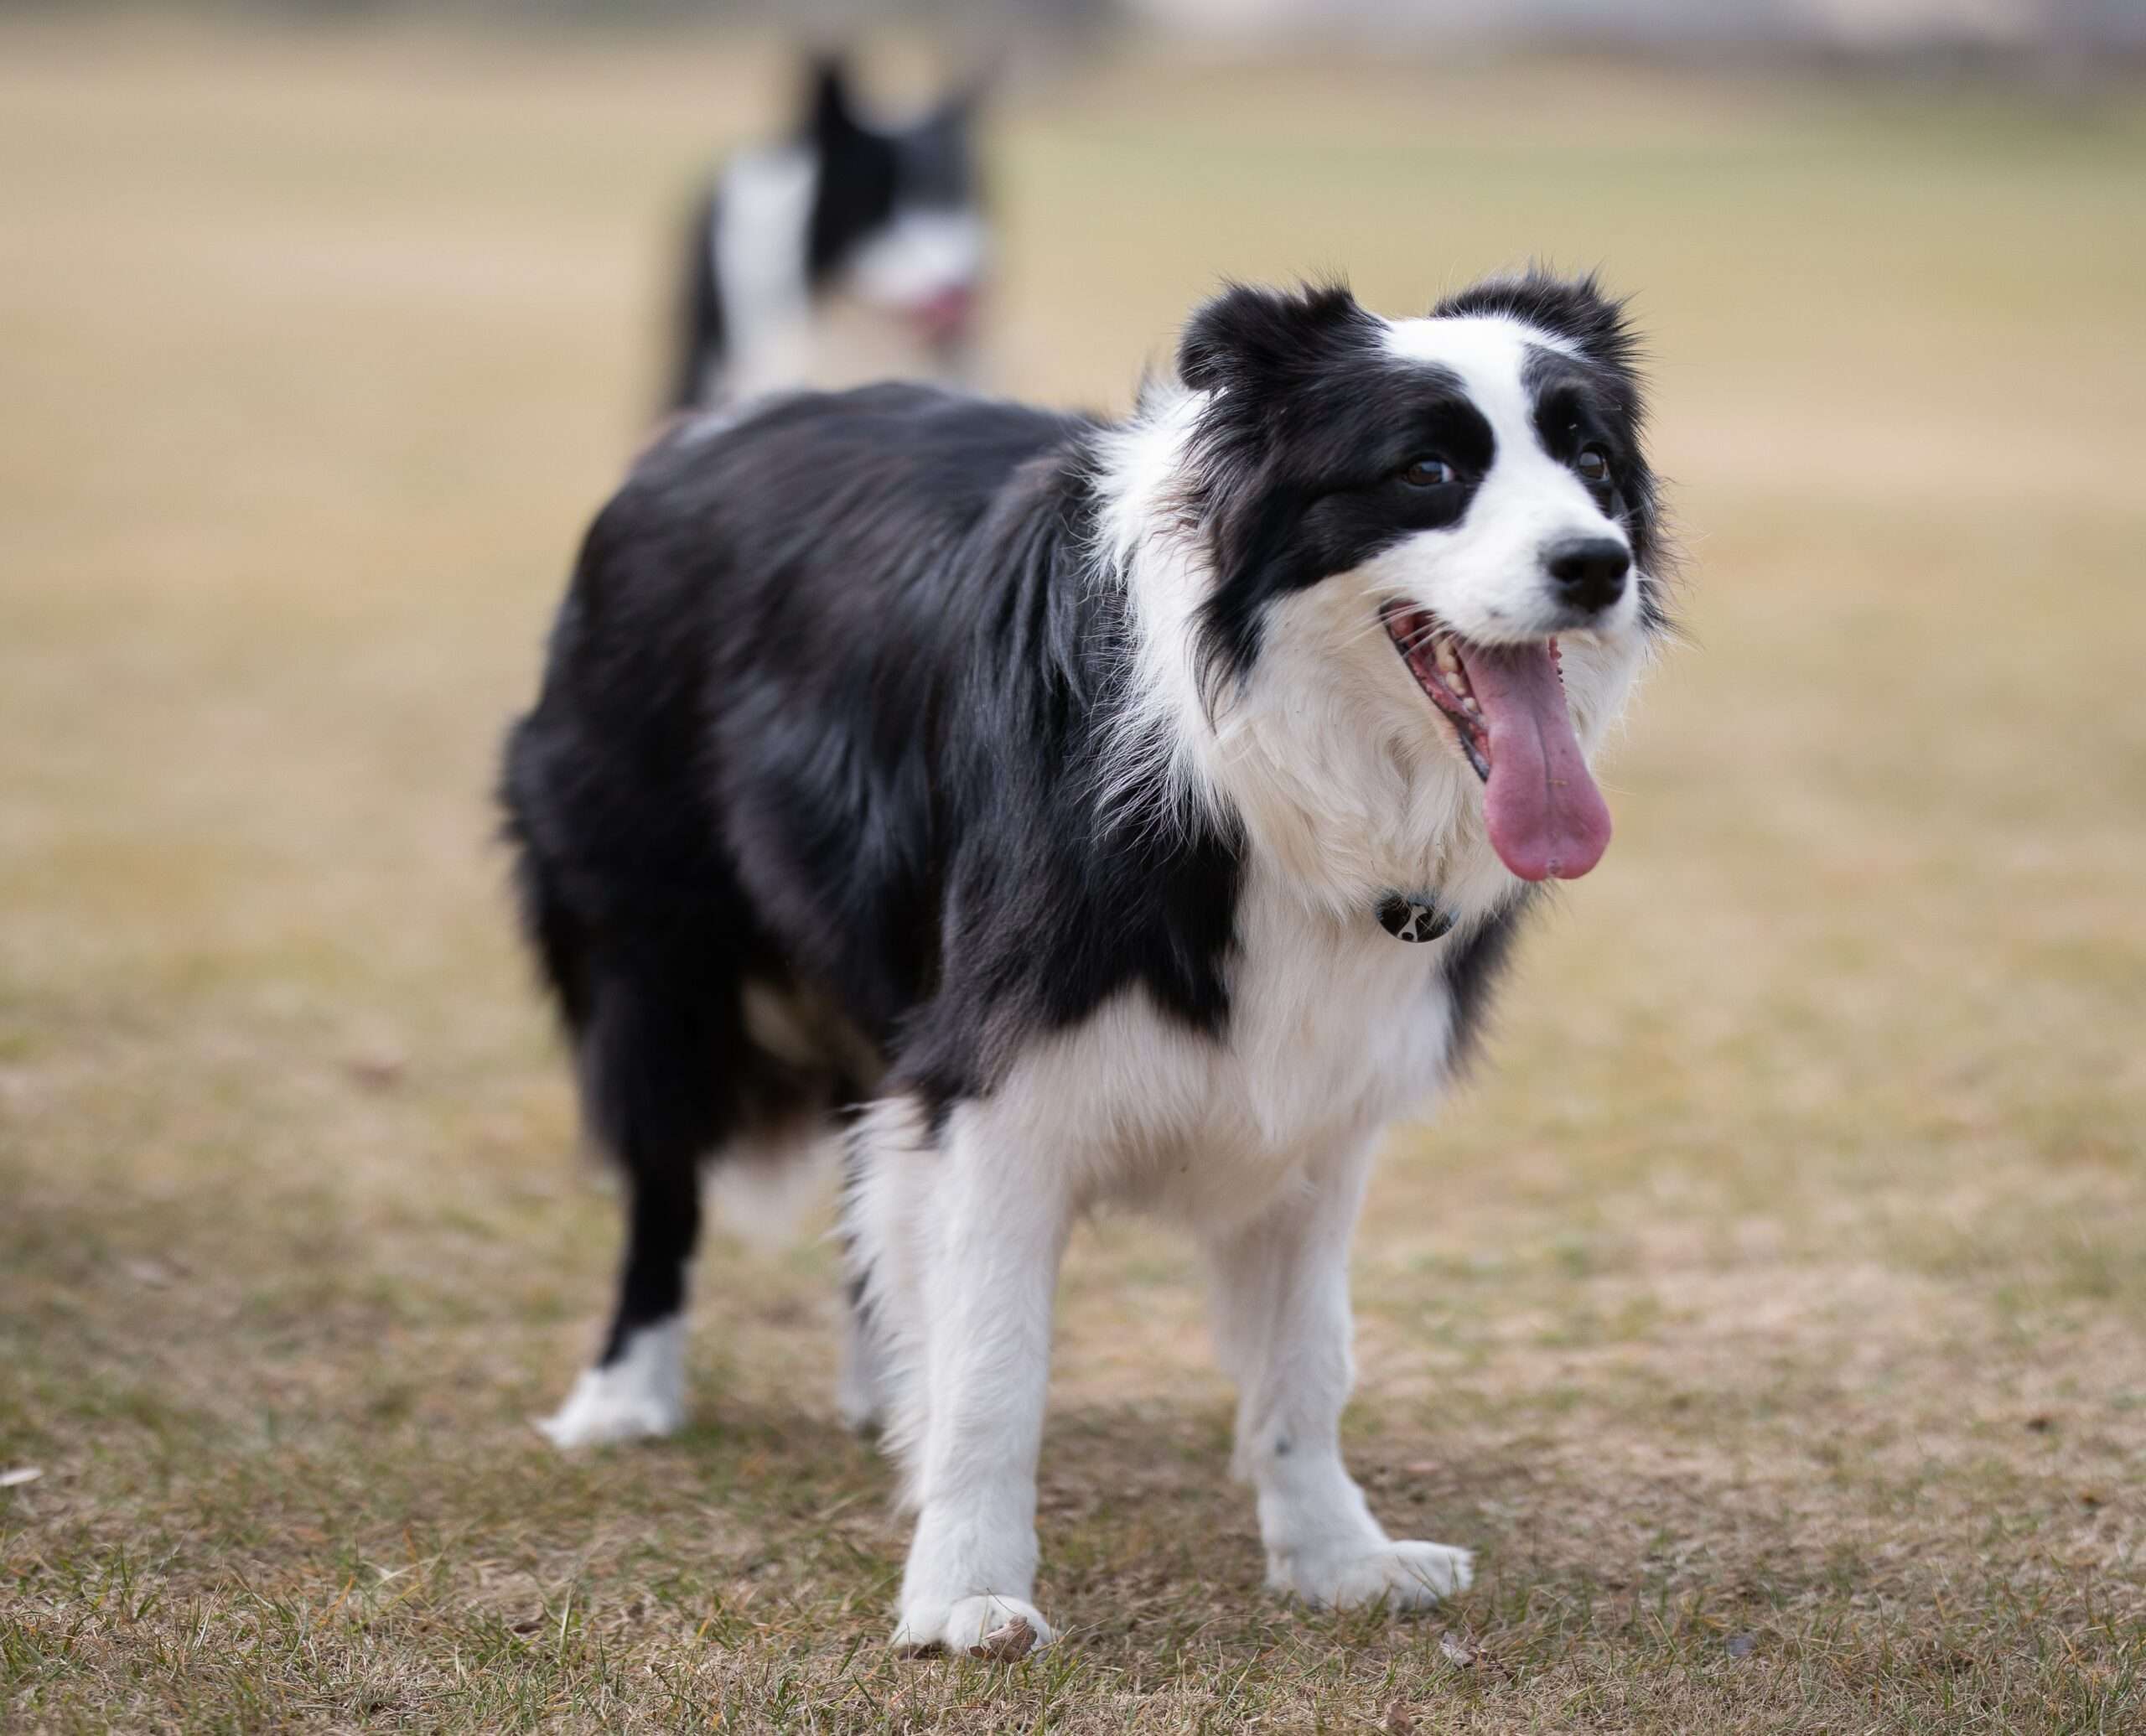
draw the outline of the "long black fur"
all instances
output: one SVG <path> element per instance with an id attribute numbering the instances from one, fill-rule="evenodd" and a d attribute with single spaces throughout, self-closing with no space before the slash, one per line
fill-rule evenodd
<path id="1" fill-rule="evenodd" d="M 896 385 L 790 401 L 729 437 L 674 438 L 651 453 L 592 529 L 553 635 L 542 695 L 510 738 L 504 787 L 527 925 L 577 1044 L 593 1126 L 659 1210 L 635 1210 L 615 1350 L 633 1327 L 676 1309 L 675 1291 L 635 1276 L 674 1262 L 693 1166 L 733 1134 L 842 1107 L 856 1082 L 801 1073 L 749 1040 L 741 1000 L 748 980 L 830 1000 L 934 1108 L 987 1088 L 1023 1035 L 1073 1022 L 1134 981 L 1195 1029 L 1220 1029 L 1239 861 L 1233 835 L 1200 831 L 1168 844 L 1130 822 L 1097 827 L 1093 797 L 1125 661 L 1127 623 L 1091 583 L 1089 425 L 1076 419 Z"/>

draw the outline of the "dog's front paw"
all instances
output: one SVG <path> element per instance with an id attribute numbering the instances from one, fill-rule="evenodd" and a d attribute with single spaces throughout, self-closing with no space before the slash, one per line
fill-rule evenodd
<path id="1" fill-rule="evenodd" d="M 1269 1586 L 1293 1593 L 1314 1606 L 1345 1609 L 1383 1602 L 1394 1609 L 1426 1609 L 1445 1597 L 1466 1588 L 1473 1580 L 1472 1557 L 1469 1551 L 1432 1542 L 1405 1541 L 1387 1542 L 1366 1551 L 1269 1557 Z"/>
<path id="2" fill-rule="evenodd" d="M 676 1433 L 683 1423 L 682 1397 L 620 1377 L 615 1368 L 585 1370 L 562 1407 L 549 1417 L 536 1419 L 535 1426 L 554 1446 L 563 1450 L 667 1436 Z"/>
<path id="3" fill-rule="evenodd" d="M 1032 1604 L 1017 1598 L 987 1594 L 965 1597 L 948 1602 L 922 1600 L 905 1605 L 891 1643 L 896 1650 L 917 1654 L 941 1649 L 961 1656 L 993 1636 L 995 1651 L 1013 1657 L 1033 1647 L 1050 1644 L 1055 1633 Z M 1034 1637 L 1024 1646 L 1014 1635 L 1000 1640 L 998 1635 L 1017 1618 L 1025 1622 Z"/>

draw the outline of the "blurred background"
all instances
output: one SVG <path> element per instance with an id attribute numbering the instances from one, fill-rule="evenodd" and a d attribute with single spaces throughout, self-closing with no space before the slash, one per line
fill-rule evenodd
<path id="1" fill-rule="evenodd" d="M 1604 1728 L 2123 1728 L 2146 1679 L 2146 12 L 2119 0 L 1639 0 L 1620 6 L 1133 0 L 879 11 L 628 4 L 270 5 L 0 8 L 0 1703 L 35 1724 L 599 1723 L 760 1718 L 801 1682 L 826 1704 L 880 1622 L 901 1546 L 878 1463 L 832 1423 L 833 1257 L 718 1246 L 701 1263 L 695 1427 L 672 1446 L 567 1464 L 529 1431 L 588 1350 L 606 1298 L 616 1215 L 576 1143 L 566 1071 L 515 945 L 489 793 L 500 730 L 533 693 L 542 637 L 583 527 L 674 397 L 708 189 L 807 139 L 811 50 L 843 52 L 848 121 L 866 133 L 982 82 L 966 144 L 980 241 L 951 276 L 873 278 L 854 257 L 770 267 L 775 371 L 870 368 L 872 320 L 931 338 L 922 362 L 987 390 L 1117 411 L 1218 280 L 1340 274 L 1388 314 L 1531 257 L 1604 273 L 1649 337 L 1660 463 L 1682 530 L 1684 625 L 1607 768 L 1618 841 L 1527 944 L 1486 1067 L 1434 1127 L 1396 1138 L 1363 1236 L 1356 1459 L 1390 1523 L 1485 1550 L 1484 1588 L 1428 1627 L 1298 1624 L 1262 1600 L 1250 1505 L 1218 1477 L 1228 1414 L 1183 1247 L 1137 1225 L 1099 1225 L 1070 1262 L 1044 1489 L 1045 1607 L 1075 1625 L 1065 1728 L 1257 1712 L 1278 1728 L 1435 1692 L 1460 1728 L 1503 1728 L 1591 1707 Z M 959 1727 L 1044 1690 L 862 1676 Z"/>

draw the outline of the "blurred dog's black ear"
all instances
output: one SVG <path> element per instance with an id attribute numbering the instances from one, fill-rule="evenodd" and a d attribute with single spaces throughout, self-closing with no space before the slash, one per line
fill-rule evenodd
<path id="1" fill-rule="evenodd" d="M 851 101 L 845 59 L 840 53 L 828 49 L 815 54 L 808 64 L 805 105 L 806 136 L 822 142 L 853 134 L 859 130 Z"/>
<path id="2" fill-rule="evenodd" d="M 1316 371 L 1336 338 L 1361 331 L 1371 321 L 1345 286 L 1306 286 L 1292 293 L 1256 286 L 1232 284 L 1200 308 L 1186 325 L 1177 358 L 1179 377 L 1195 390 L 1210 391 L 1237 386 L 1278 386 Z"/>
<path id="3" fill-rule="evenodd" d="M 1003 49 L 993 49 L 952 83 L 934 111 L 934 117 L 964 130 L 972 126 L 980 112 L 987 106 L 1003 77 L 1007 57 Z"/>

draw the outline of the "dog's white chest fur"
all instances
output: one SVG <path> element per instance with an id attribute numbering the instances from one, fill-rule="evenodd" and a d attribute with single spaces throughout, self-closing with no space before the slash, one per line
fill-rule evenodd
<path id="1" fill-rule="evenodd" d="M 1258 1215 L 1286 1188 L 1310 1178 L 1327 1159 L 1353 1151 L 1384 1122 L 1428 1099 L 1444 1080 L 1454 1020 L 1441 959 L 1451 940 L 1413 945 L 1387 934 L 1367 908 L 1354 920 L 1328 915 L 1270 886 L 1255 872 L 1240 904 L 1227 1024 L 1218 1039 L 1191 1031 L 1138 991 L 1119 996 L 1058 1040 L 1025 1057 L 1000 1089 L 1003 1106 L 1038 1143 L 1076 1162 L 1079 1193 L 1091 1205 L 1123 1200 L 1212 1230 Z"/>

